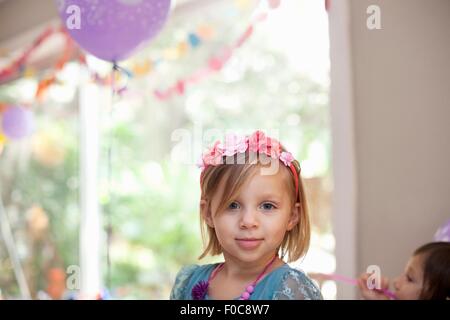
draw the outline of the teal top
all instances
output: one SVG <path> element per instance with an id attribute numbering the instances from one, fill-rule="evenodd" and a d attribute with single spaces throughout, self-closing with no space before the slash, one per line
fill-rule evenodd
<path id="1" fill-rule="evenodd" d="M 287 263 L 270 272 L 257 283 L 249 300 L 321 300 L 323 299 L 320 291 L 310 278 L 302 271 L 292 268 Z M 200 280 L 207 281 L 211 273 L 218 264 L 208 264 L 203 266 L 195 265 L 189 265 L 182 268 L 177 275 L 170 297 L 171 300 L 193 300 L 191 293 L 192 289 Z M 207 293 L 204 300 L 211 300 Z"/>

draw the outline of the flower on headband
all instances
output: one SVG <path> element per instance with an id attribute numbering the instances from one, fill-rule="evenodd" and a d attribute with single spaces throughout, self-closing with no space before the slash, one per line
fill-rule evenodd
<path id="1" fill-rule="evenodd" d="M 236 154 L 237 153 L 243 153 L 247 150 L 248 146 L 247 142 L 247 138 L 243 136 L 239 136 L 235 134 L 229 134 L 225 136 L 224 147 L 224 155 L 227 156 L 232 156 Z"/>
<path id="2" fill-rule="evenodd" d="M 210 165 L 216 166 L 221 164 L 224 163 L 222 159 L 224 150 L 222 145 L 220 141 L 216 141 L 213 147 L 209 150 L 203 156 L 203 167 Z"/>
<path id="3" fill-rule="evenodd" d="M 268 138 L 267 146 L 267 150 L 266 152 L 273 158 L 277 159 L 280 157 L 281 153 L 281 144 L 276 140 L 272 138 Z"/>
<path id="4" fill-rule="evenodd" d="M 248 147 L 250 152 L 258 152 L 260 148 L 260 146 L 264 146 L 265 144 L 266 138 L 264 133 L 258 130 L 259 131 L 254 132 L 248 139 Z"/>
<path id="5" fill-rule="evenodd" d="M 281 152 L 281 154 L 279 158 L 286 166 L 290 166 L 292 162 L 293 160 L 294 162 L 294 158 L 290 152 Z"/>
<path id="6" fill-rule="evenodd" d="M 206 167 L 206 166 L 203 159 L 203 155 L 201 155 L 196 164 L 198 168 L 199 168 L 203 171 Z"/>
<path id="7" fill-rule="evenodd" d="M 249 147 L 249 151 L 263 153 L 277 160 L 280 156 L 281 150 L 281 146 L 279 142 L 275 139 L 268 137 L 266 137 L 264 133 L 260 131 L 257 131 L 251 135 L 248 140 Z"/>

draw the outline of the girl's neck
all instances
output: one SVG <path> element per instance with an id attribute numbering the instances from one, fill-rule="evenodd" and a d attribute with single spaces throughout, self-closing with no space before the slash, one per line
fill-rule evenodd
<path id="1" fill-rule="evenodd" d="M 225 278 L 230 279 L 234 279 L 242 281 L 251 281 L 255 279 L 263 270 L 268 263 L 273 259 L 274 255 L 267 256 L 253 262 L 246 262 L 240 261 L 228 255 L 224 254 L 225 261 L 224 266 L 222 271 Z M 265 273 L 266 275 L 272 271 L 280 266 L 285 264 L 278 256 Z"/>

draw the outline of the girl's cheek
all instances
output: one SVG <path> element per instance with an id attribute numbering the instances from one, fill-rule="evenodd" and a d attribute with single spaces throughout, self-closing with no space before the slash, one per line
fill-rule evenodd
<path id="1" fill-rule="evenodd" d="M 400 286 L 399 285 L 399 277 L 398 277 L 394 279 L 393 284 L 395 290 L 399 290 Z"/>
<path id="2" fill-rule="evenodd" d="M 420 291 L 418 291 L 414 288 L 415 289 L 410 288 L 412 289 L 408 290 L 406 299 L 411 300 L 418 300 L 419 298 Z"/>
<path id="3" fill-rule="evenodd" d="M 408 285 L 407 285 L 398 292 L 397 297 L 401 300 L 418 300 L 420 296 L 421 289 L 416 286 L 417 285 L 410 284 Z"/>

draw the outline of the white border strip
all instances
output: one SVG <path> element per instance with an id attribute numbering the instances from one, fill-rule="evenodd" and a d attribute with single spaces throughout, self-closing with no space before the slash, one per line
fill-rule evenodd
<path id="1" fill-rule="evenodd" d="M 330 58 L 331 62 L 330 71 L 331 82 L 330 91 L 331 124 L 332 136 L 333 172 L 334 185 L 333 196 L 333 222 L 336 245 L 335 251 L 336 257 L 336 273 L 351 277 L 357 276 L 357 255 L 356 228 L 357 224 L 356 209 L 357 202 L 355 142 L 353 91 L 353 75 L 351 50 L 350 9 L 348 0 L 332 1 L 329 12 Z M 337 284 L 337 299 L 356 299 L 356 288 L 344 284 Z"/>

